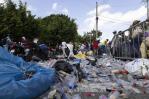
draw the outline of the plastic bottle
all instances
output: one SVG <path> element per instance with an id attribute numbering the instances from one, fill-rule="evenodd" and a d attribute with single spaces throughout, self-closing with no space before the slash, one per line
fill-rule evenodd
<path id="1" fill-rule="evenodd" d="M 65 82 L 70 89 L 73 89 L 78 86 L 76 84 L 76 80 L 75 76 L 67 76 L 65 81 L 64 84 Z"/>
<path id="2" fill-rule="evenodd" d="M 113 92 L 109 97 L 109 99 L 119 99 L 120 93 L 117 91 Z"/>
<path id="3" fill-rule="evenodd" d="M 81 99 L 81 96 L 78 94 L 77 94 L 73 96 L 72 99 Z"/>

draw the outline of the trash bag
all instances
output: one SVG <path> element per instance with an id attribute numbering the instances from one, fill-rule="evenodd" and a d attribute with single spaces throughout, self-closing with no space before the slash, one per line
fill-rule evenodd
<path id="1" fill-rule="evenodd" d="M 61 70 L 67 73 L 71 74 L 72 71 L 73 73 L 73 66 L 67 62 L 65 61 L 58 61 L 54 64 L 53 69 L 54 67 L 57 71 L 61 71 Z"/>
<path id="2" fill-rule="evenodd" d="M 125 69 L 130 73 L 134 75 L 145 75 L 149 73 L 149 60 L 147 59 L 137 59 L 133 61 L 128 63 L 125 65 Z"/>
<path id="3" fill-rule="evenodd" d="M 55 70 L 51 69 L 46 69 L 39 66 L 38 65 L 25 62 L 22 58 L 15 56 L 9 53 L 4 49 L 1 46 L 0 48 L 0 93 L 0 99 L 34 99 L 42 94 L 50 88 L 55 82 Z"/>
<path id="4" fill-rule="evenodd" d="M 93 57 L 89 56 L 88 55 L 87 60 L 90 62 L 87 64 L 92 64 L 90 65 L 95 66 L 97 61 L 97 59 Z"/>

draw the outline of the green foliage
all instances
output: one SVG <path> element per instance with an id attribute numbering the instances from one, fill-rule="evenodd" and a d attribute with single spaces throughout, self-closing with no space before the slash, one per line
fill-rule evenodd
<path id="1" fill-rule="evenodd" d="M 25 36 L 30 39 L 32 39 L 36 36 L 39 31 L 38 30 L 38 26 L 37 22 L 34 17 L 36 16 L 31 15 L 31 12 L 26 10 L 26 4 L 23 4 L 20 0 L 19 6 L 18 4 L 18 8 L 11 0 L 6 0 L 6 1 L 5 5 L 0 5 L 0 34 L 1 38 L 7 36 L 5 35 L 10 34 L 13 38 L 14 40 L 18 40 L 21 36 Z"/>
<path id="2" fill-rule="evenodd" d="M 40 26 L 44 29 L 41 30 L 43 30 L 40 34 L 40 39 L 44 41 L 45 42 L 50 42 L 51 46 L 52 45 L 60 44 L 62 41 L 71 42 L 69 41 L 74 42 L 75 42 L 76 37 L 78 36 L 77 31 L 77 26 L 74 20 L 75 19 L 72 19 L 65 15 L 60 14 L 54 15 L 55 14 L 48 16 L 42 19 L 41 22 L 42 25 Z"/>
<path id="3" fill-rule="evenodd" d="M 84 33 L 83 37 L 83 41 L 91 42 L 96 39 L 96 31 L 94 30 L 90 31 L 92 32 L 88 32 Z M 98 37 L 102 35 L 102 32 L 98 31 L 97 37 Z"/>

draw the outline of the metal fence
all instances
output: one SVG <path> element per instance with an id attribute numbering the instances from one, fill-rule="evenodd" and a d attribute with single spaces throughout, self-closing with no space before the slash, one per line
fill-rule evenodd
<path id="1" fill-rule="evenodd" d="M 138 22 L 137 24 L 133 25 L 128 29 L 123 31 L 120 31 L 116 34 L 114 36 L 112 40 L 111 48 L 111 52 L 114 58 L 123 59 L 131 59 L 140 58 L 142 57 L 142 53 L 147 54 L 147 40 L 146 40 L 149 35 L 148 36 L 149 32 L 149 28 L 148 30 L 149 26 L 148 23 L 149 21 L 144 21 L 142 22 Z M 143 58 L 147 58 L 145 57 L 143 56 Z M 145 46 L 142 45 L 144 44 Z M 139 50 L 142 49 L 144 50 Z"/>

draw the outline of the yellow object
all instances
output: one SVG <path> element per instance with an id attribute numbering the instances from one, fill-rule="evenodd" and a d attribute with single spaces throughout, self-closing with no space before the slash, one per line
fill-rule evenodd
<path id="1" fill-rule="evenodd" d="M 100 43 L 100 45 L 106 45 L 107 44 L 107 40 L 102 40 Z"/>
<path id="2" fill-rule="evenodd" d="M 86 55 L 81 53 L 74 55 L 75 58 L 80 59 L 86 59 Z"/>

